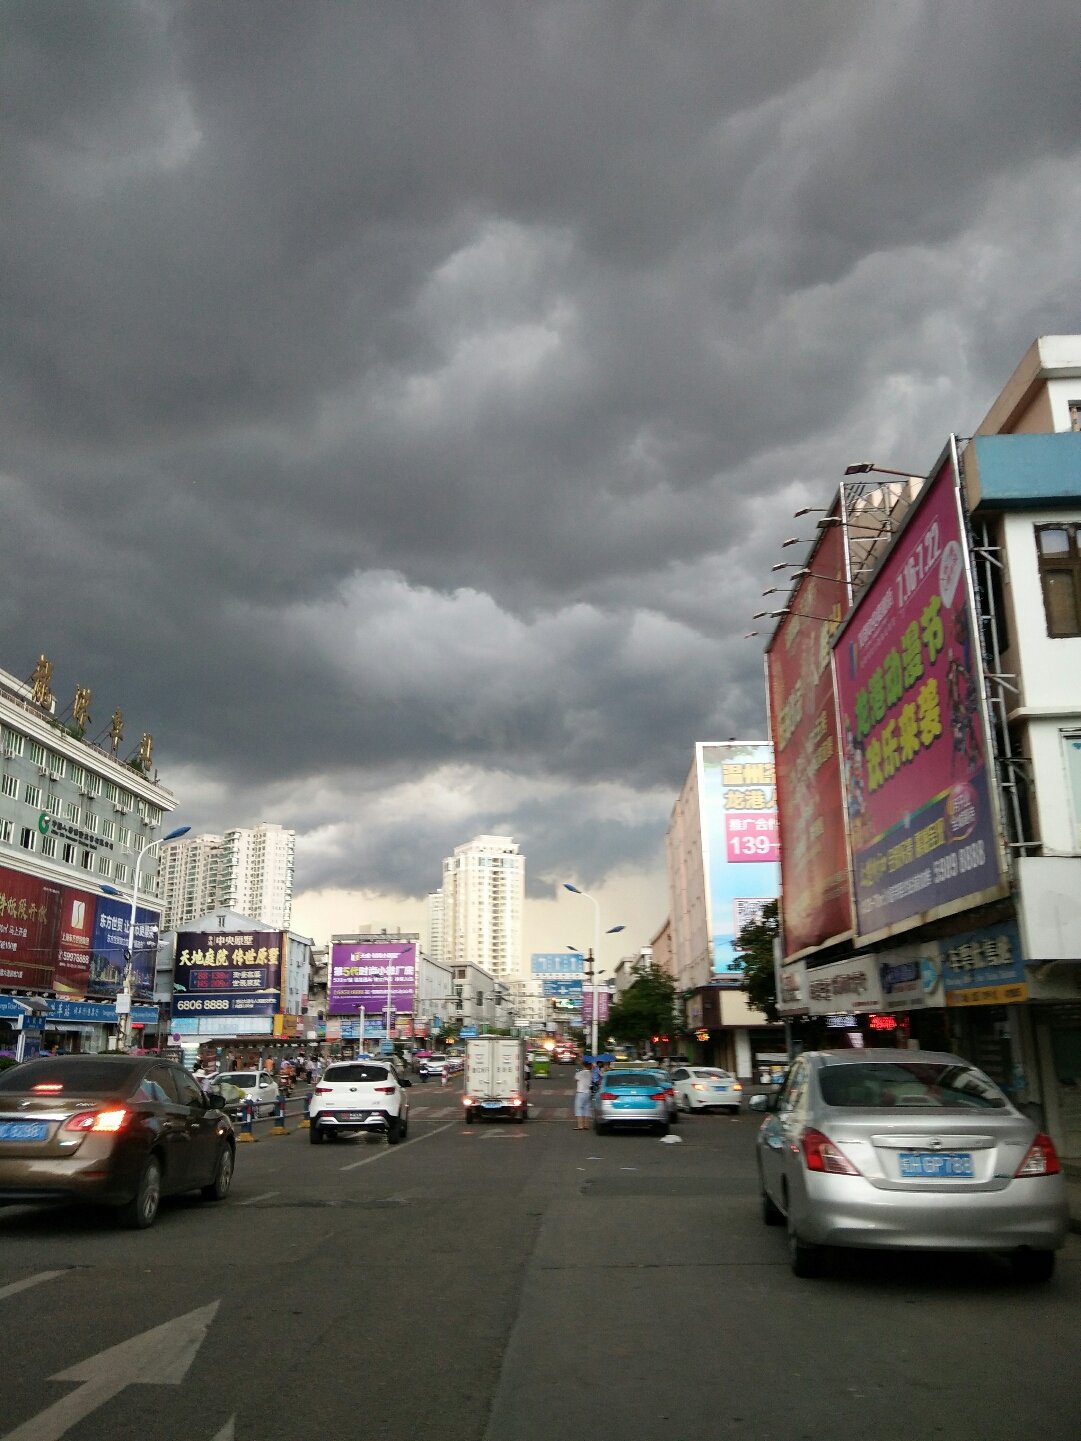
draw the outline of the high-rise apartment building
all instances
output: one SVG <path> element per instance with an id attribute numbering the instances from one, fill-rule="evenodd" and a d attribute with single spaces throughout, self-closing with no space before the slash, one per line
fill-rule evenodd
<path id="1" fill-rule="evenodd" d="M 483 835 L 455 849 L 454 854 L 443 861 L 443 962 L 450 966 L 476 965 L 502 983 L 520 979 L 525 860 L 511 836 Z"/>
<path id="2" fill-rule="evenodd" d="M 426 901 L 426 935 L 427 943 L 426 954 L 435 963 L 442 964 L 444 959 L 445 940 L 444 899 L 442 889 L 428 894 Z"/>
<path id="3" fill-rule="evenodd" d="M 166 849 L 162 866 L 163 928 L 173 930 L 200 918 L 219 907 L 259 920 L 270 929 L 285 929 L 290 925 L 294 867 L 295 833 L 275 823 L 264 823 L 252 828 L 235 827 L 221 835 L 203 834 Z"/>

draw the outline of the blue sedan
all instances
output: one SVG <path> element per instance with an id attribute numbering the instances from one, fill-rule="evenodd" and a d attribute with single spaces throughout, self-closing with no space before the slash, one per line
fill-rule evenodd
<path id="1" fill-rule="evenodd" d="M 593 1123 L 596 1134 L 608 1133 L 614 1126 L 628 1125 L 651 1128 L 660 1134 L 667 1134 L 669 1127 L 669 1114 L 666 1084 L 659 1080 L 655 1073 L 648 1071 L 620 1071 L 604 1073 L 593 1101 Z"/>

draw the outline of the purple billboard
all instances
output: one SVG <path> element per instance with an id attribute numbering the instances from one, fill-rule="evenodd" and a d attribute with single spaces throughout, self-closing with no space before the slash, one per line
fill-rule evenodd
<path id="1" fill-rule="evenodd" d="M 413 1013 L 416 984 L 417 947 L 415 942 L 363 942 L 333 942 L 328 983 L 328 1014 L 332 1016 L 356 1015 L 362 1006 L 370 1014 L 383 1013 L 388 1003 L 388 980 L 390 1005 L 395 1012 Z"/>
<path id="2" fill-rule="evenodd" d="M 833 654 L 858 939 L 865 942 L 968 907 L 1002 894 L 999 839 L 988 771 L 988 749 L 981 691 L 982 673 L 966 557 L 967 550 L 952 448 L 914 506 L 887 557 L 835 639 Z"/>

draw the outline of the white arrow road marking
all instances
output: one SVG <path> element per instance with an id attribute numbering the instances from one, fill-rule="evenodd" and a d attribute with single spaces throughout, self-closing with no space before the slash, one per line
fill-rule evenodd
<path id="1" fill-rule="evenodd" d="M 49 1378 L 54 1381 L 83 1382 L 81 1386 L 4 1437 L 2 1441 L 56 1441 L 74 1425 L 132 1384 L 179 1384 L 184 1380 L 220 1304 L 216 1301 L 126 1340 Z"/>
<path id="2" fill-rule="evenodd" d="M 424 1135 L 416 1137 L 395 1148 L 387 1148 L 370 1157 L 341 1167 L 341 1171 L 349 1171 L 385 1158 L 390 1155 L 399 1154 L 405 1149 L 422 1141 L 451 1128 L 456 1122 L 449 1122 Z"/>
<path id="3" fill-rule="evenodd" d="M 61 1270 L 51 1270 L 38 1273 L 21 1281 L 12 1283 L 0 1289 L 0 1300 L 66 1273 Z"/>

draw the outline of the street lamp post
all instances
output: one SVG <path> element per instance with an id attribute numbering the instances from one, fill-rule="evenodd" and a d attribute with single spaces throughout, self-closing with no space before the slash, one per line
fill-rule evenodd
<path id="1" fill-rule="evenodd" d="M 134 964 L 134 947 L 140 870 L 144 859 L 149 853 L 185 835 L 192 829 L 189 825 L 175 829 L 163 837 L 147 845 L 136 857 L 131 897 L 123 982 L 123 986 L 117 997 L 117 1049 L 126 1052 L 131 1045 L 131 1021 L 132 987 Z M 116 894 L 110 886 L 107 892 Z"/>
<path id="2" fill-rule="evenodd" d="M 593 960 L 590 977 L 592 998 L 591 1031 L 591 1055 L 598 1055 L 598 993 L 595 967 L 600 958 L 601 923 L 599 902 L 593 896 L 570 883 L 563 883 L 564 888 L 591 901 L 594 907 L 595 917 L 594 935 L 595 943 L 591 953 Z M 615 934 L 626 928 L 621 924 L 607 929 L 603 934 Z"/>

